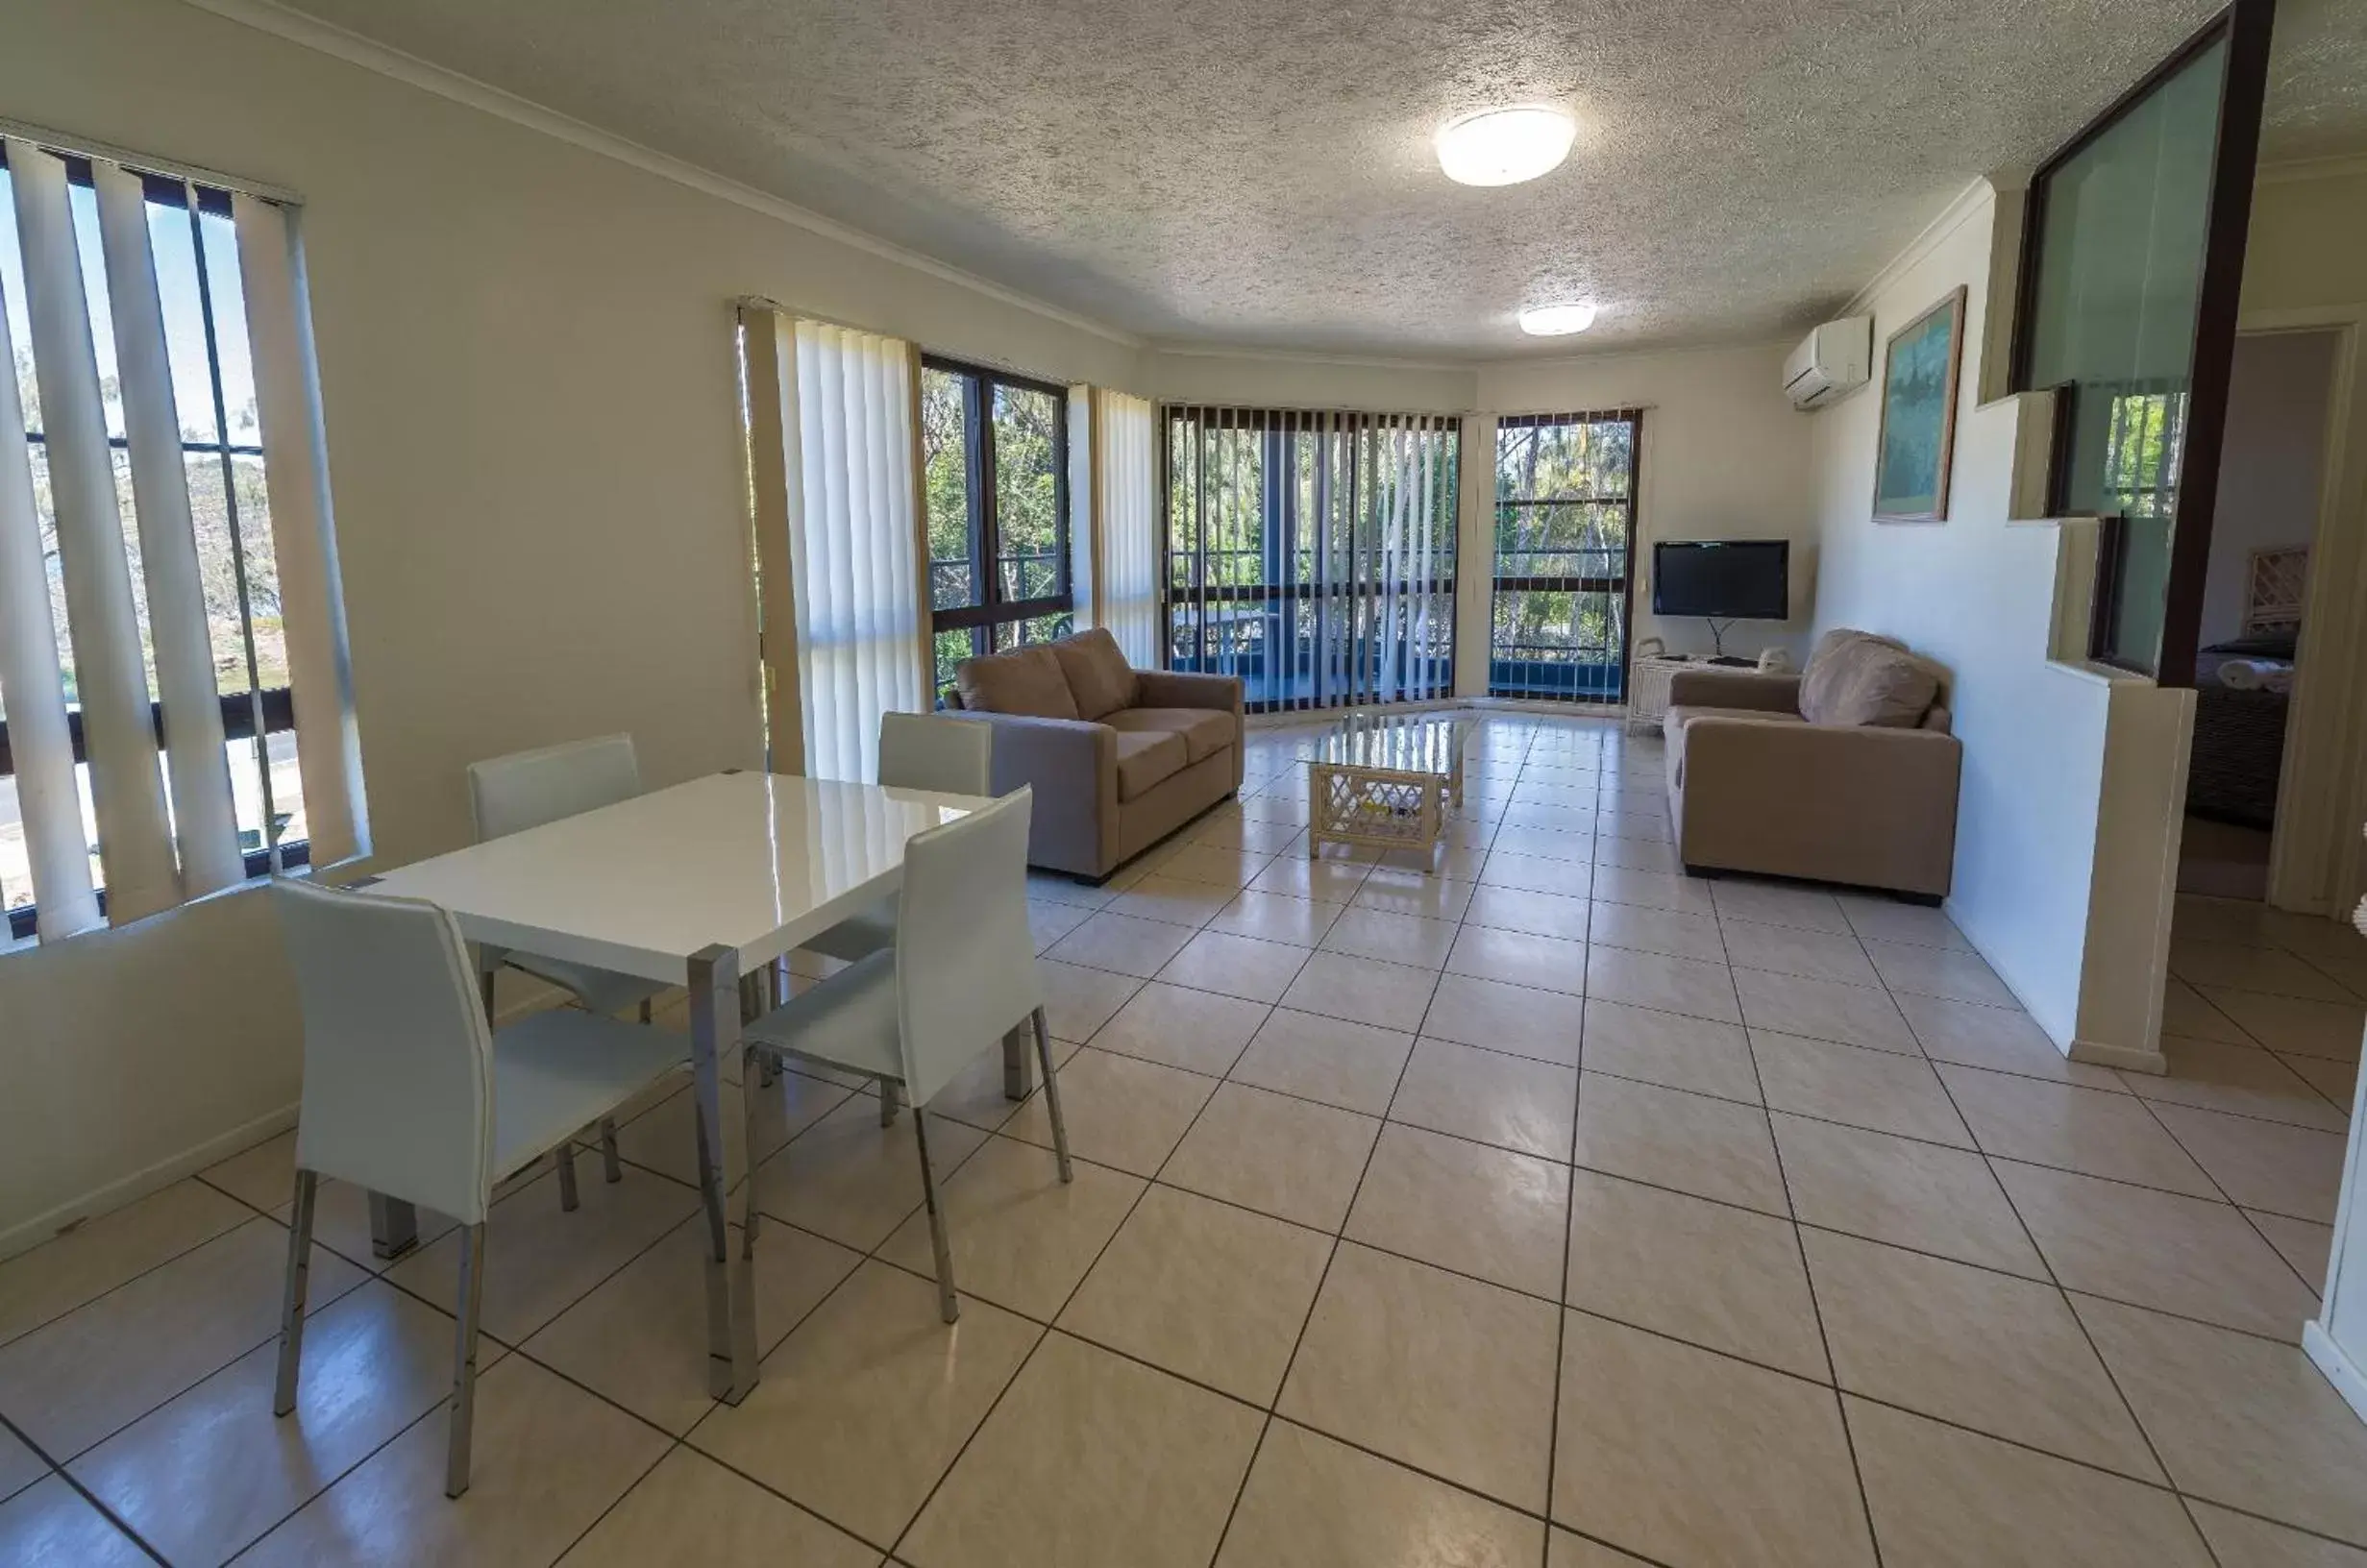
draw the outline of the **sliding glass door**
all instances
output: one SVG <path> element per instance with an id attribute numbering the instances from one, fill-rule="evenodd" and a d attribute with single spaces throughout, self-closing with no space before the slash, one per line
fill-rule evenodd
<path id="1" fill-rule="evenodd" d="M 1618 702 L 1625 698 L 1640 411 L 1626 409 L 1607 412 L 1508 416 L 1499 421 L 1495 457 L 1495 546 L 1488 689 L 1492 696 Z"/>
<path id="2" fill-rule="evenodd" d="M 1442 698 L 1452 694 L 1459 422 L 1450 417 L 1171 406 L 1165 410 L 1166 537 L 1165 618 L 1170 668 L 1239 675 L 1252 712 Z"/>

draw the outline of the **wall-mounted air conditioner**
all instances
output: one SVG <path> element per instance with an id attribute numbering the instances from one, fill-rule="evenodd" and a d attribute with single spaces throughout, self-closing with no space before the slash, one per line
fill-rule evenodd
<path id="1" fill-rule="evenodd" d="M 1872 316 L 1860 315 L 1819 325 L 1788 357 L 1784 369 L 1784 391 L 1795 407 L 1806 409 L 1818 407 L 1867 382 L 1870 373 Z"/>

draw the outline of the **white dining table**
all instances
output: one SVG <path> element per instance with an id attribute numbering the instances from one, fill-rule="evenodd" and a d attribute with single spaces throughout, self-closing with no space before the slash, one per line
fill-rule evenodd
<path id="1" fill-rule="evenodd" d="M 688 989 L 698 1166 L 705 1221 L 710 1393 L 735 1405 L 754 1386 L 758 1375 L 752 1267 L 756 1227 L 744 1134 L 727 1132 L 723 1107 L 723 1066 L 741 1045 L 743 977 L 759 974 L 807 940 L 900 889 L 906 839 L 991 803 L 977 797 L 738 771 L 706 776 L 391 870 L 365 885 L 374 893 L 422 898 L 449 910 L 488 973 L 513 952 L 573 961 Z M 388 1257 L 415 1242 L 416 1221 L 407 1205 L 372 1197 L 374 1242 Z M 1005 1092 L 1016 1100 L 1032 1088 L 1023 1029 L 1005 1041 Z"/>

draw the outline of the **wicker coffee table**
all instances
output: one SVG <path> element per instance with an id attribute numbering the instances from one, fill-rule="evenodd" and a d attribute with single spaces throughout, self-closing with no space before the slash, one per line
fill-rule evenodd
<path id="1" fill-rule="evenodd" d="M 1314 858 L 1326 842 L 1390 849 L 1429 850 L 1437 843 L 1448 804 L 1461 804 L 1463 788 L 1462 749 L 1479 719 L 1469 715 L 1380 715 L 1358 713 L 1350 715 L 1321 740 L 1308 762 L 1309 813 L 1308 854 Z"/>

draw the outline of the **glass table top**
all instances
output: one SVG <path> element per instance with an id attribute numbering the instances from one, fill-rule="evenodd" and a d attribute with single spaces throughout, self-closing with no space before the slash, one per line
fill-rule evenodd
<path id="1" fill-rule="evenodd" d="M 1311 760 L 1324 765 L 1446 775 L 1453 772 L 1458 752 L 1479 721 L 1469 714 L 1395 714 L 1351 713 L 1319 740 Z"/>

